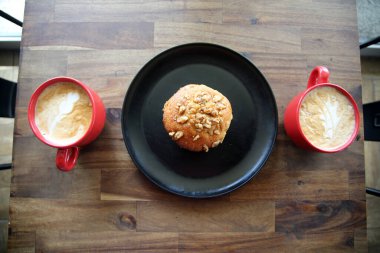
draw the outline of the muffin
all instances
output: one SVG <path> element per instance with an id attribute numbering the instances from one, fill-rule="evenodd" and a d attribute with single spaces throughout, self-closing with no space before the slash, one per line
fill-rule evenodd
<path id="1" fill-rule="evenodd" d="M 180 147 L 188 150 L 197 152 L 202 151 L 208 152 L 209 149 L 216 147 L 223 142 L 233 117 L 231 105 L 227 98 L 217 91 L 205 85 L 193 84 L 188 84 L 177 91 L 165 104 L 163 108 L 163 124 L 171 139 L 177 143 Z"/>

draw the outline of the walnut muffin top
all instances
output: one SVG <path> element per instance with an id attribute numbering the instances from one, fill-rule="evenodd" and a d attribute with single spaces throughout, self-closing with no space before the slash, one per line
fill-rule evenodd
<path id="1" fill-rule="evenodd" d="M 177 91 L 165 104 L 163 110 L 163 124 L 170 137 L 181 147 L 193 151 L 203 151 L 207 152 L 209 148 L 213 148 L 222 143 L 224 139 L 233 117 L 231 105 L 227 98 L 219 92 L 205 85 L 192 84 L 188 84 Z"/>

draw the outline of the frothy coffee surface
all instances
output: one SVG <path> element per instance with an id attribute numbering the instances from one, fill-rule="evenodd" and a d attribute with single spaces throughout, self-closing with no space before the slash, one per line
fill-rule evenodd
<path id="1" fill-rule="evenodd" d="M 72 83 L 62 82 L 50 86 L 43 90 L 38 99 L 35 112 L 35 122 L 42 135 L 47 139 L 55 143 L 62 145 L 67 145 L 73 143 L 81 138 L 88 129 L 91 122 L 92 114 L 92 104 L 86 92 L 79 86 Z"/>
<path id="2" fill-rule="evenodd" d="M 306 138 L 315 146 L 326 150 L 336 148 L 346 143 L 352 135 L 355 129 L 355 115 L 353 107 L 350 101 L 338 90 L 332 87 L 320 87 L 313 90 L 306 95 L 302 102 L 299 115 L 301 128 Z"/>

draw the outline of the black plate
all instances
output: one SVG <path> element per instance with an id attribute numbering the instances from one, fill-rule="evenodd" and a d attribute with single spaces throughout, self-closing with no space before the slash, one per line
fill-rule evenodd
<path id="1" fill-rule="evenodd" d="M 202 43 L 194 43 L 175 47 L 163 52 L 148 62 L 140 71 L 132 82 L 125 98 L 122 111 L 122 131 L 126 146 L 132 159 L 141 172 L 157 185 L 170 192 L 183 196 L 199 198 L 218 196 L 229 192 L 241 186 L 257 174 L 266 161 L 273 147 L 277 132 L 277 124 L 278 120 L 276 102 L 268 83 L 258 69 L 249 61 L 234 51 L 217 45 Z M 231 103 L 233 111 L 233 119 L 229 130 L 222 144 L 206 153 L 196 153 L 179 148 L 169 137 L 162 124 L 162 109 L 165 102 L 181 87 L 190 83 L 205 84 L 219 91 L 227 97 Z"/>

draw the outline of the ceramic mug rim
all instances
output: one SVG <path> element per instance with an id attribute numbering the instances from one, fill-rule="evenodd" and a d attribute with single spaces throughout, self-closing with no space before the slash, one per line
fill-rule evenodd
<path id="1" fill-rule="evenodd" d="M 305 142 L 311 147 L 315 150 L 324 153 L 332 153 L 339 152 L 347 148 L 354 141 L 358 134 L 360 126 L 360 118 L 358 106 L 352 96 L 342 87 L 338 85 L 331 83 L 319 83 L 308 88 L 303 92 L 297 104 L 296 109 L 296 123 L 297 129 Z M 333 148 L 322 148 L 312 144 L 304 134 L 301 128 L 300 120 L 299 116 L 300 114 L 300 110 L 302 103 L 304 99 L 311 91 L 321 87 L 332 87 L 336 89 L 346 97 L 349 101 L 353 107 L 354 112 L 355 116 L 355 125 L 354 130 L 351 136 L 343 144 Z"/>

